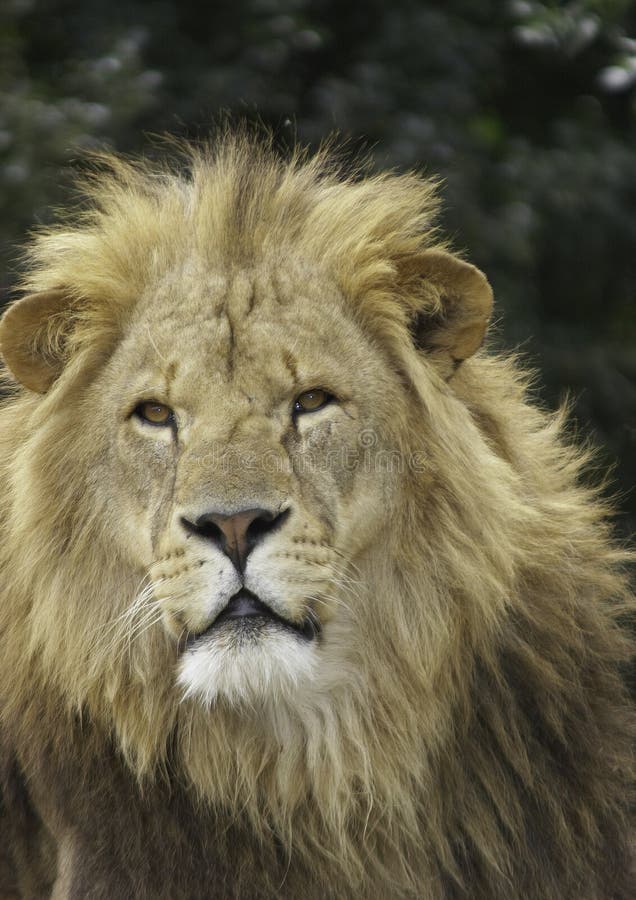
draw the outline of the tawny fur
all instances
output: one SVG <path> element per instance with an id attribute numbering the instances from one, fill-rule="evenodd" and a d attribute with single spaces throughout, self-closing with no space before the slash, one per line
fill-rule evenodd
<path id="1" fill-rule="evenodd" d="M 3 783 L 4 896 L 191 898 L 201 897 L 418 898 L 425 900 L 627 900 L 632 894 L 629 814 L 633 717 L 620 677 L 632 647 L 621 622 L 633 607 L 625 571 L 630 556 L 612 540 L 608 507 L 581 479 L 588 457 L 564 436 L 565 412 L 548 415 L 527 400 L 528 378 L 513 360 L 481 352 L 464 361 L 448 357 L 455 340 L 428 340 L 451 325 L 440 288 L 407 264 L 423 253 L 445 251 L 435 229 L 435 185 L 416 174 L 345 177 L 327 154 L 281 162 L 266 141 L 228 135 L 207 147 L 189 151 L 189 171 L 108 157 L 84 186 L 90 205 L 72 220 L 38 234 L 30 247 L 24 292 L 64 291 L 69 306 L 48 320 L 32 350 L 61 372 L 44 395 L 12 385 L 0 411 L 0 636 L 0 711 Z M 179 552 L 140 533 L 139 546 L 153 545 L 146 571 L 131 558 L 145 488 L 125 483 L 102 462 L 113 452 L 98 401 L 125 346 L 131 372 L 147 351 L 146 316 L 160 294 L 185 327 L 195 293 L 230 296 L 237 310 L 246 274 L 272 301 L 305 289 L 327 331 L 349 328 L 351 357 L 368 361 L 366 370 L 342 360 L 342 378 L 363 396 L 356 413 L 382 448 L 407 464 L 328 487 L 347 521 L 333 520 L 326 537 L 277 544 L 291 579 L 295 565 L 332 567 L 331 595 L 324 593 L 324 639 L 294 680 L 250 672 L 221 698 L 182 695 L 178 642 L 166 627 L 169 579 L 194 586 L 196 575 L 178 568 Z M 285 325 L 270 320 L 272 341 L 233 361 L 227 383 L 257 355 L 263 372 L 286 343 Z M 149 337 L 163 358 L 170 343 L 158 327 Z M 170 614 L 203 615 L 184 599 Z M 307 521 L 320 519 L 307 500 Z M 230 339 L 241 324 L 232 312 Z"/>

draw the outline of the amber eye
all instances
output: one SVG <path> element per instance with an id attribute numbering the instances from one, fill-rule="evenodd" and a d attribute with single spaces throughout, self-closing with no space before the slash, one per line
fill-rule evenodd
<path id="1" fill-rule="evenodd" d="M 312 412 L 316 411 L 324 407 L 334 399 L 332 395 L 322 389 L 312 389 L 301 394 L 296 400 L 294 404 L 294 413 L 296 414 Z"/>
<path id="2" fill-rule="evenodd" d="M 146 401 L 141 403 L 135 408 L 134 413 L 138 418 L 147 423 L 156 426 L 171 426 L 174 422 L 174 414 L 171 408 L 164 404 L 154 401 Z"/>

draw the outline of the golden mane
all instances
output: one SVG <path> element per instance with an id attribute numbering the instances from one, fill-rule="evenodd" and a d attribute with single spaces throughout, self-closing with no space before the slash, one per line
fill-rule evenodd
<path id="1" fill-rule="evenodd" d="M 180 144 L 180 164 L 131 160 L 107 154 L 93 154 L 93 169 L 78 181 L 84 204 L 63 223 L 39 230 L 26 255 L 28 265 L 20 287 L 25 291 L 46 291 L 63 284 L 76 298 L 96 301 L 95 320 L 89 316 L 75 337 L 88 343 L 104 340 L 105 316 L 116 319 L 146 290 L 149 272 L 155 280 L 170 272 L 184 255 L 220 269 L 247 267 L 264 258 L 283 261 L 291 251 L 307 265 L 319 264 L 335 272 L 347 296 L 360 297 L 371 313 L 383 318 L 382 291 L 394 289 L 393 278 L 396 262 L 432 246 L 443 246 L 434 223 L 438 210 L 437 181 L 414 174 L 368 174 L 369 162 L 347 172 L 328 144 L 313 157 L 298 149 L 286 161 L 274 152 L 271 140 L 229 130 L 222 139 L 199 145 Z"/>

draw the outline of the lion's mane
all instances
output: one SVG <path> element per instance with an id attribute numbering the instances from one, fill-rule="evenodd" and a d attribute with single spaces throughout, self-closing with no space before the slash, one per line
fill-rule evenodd
<path id="1" fill-rule="evenodd" d="M 134 884 L 139 897 L 255 896 L 477 898 L 629 900 L 628 825 L 632 719 L 620 675 L 631 645 L 619 621 L 632 604 L 624 569 L 628 556 L 612 539 L 606 503 L 581 480 L 588 455 L 564 437 L 566 414 L 546 414 L 528 399 L 528 378 L 513 359 L 481 352 L 438 379 L 425 379 L 406 353 L 409 289 L 396 312 L 393 262 L 439 242 L 431 223 L 435 209 L 434 187 L 419 175 L 343 176 L 326 154 L 282 163 L 270 148 L 241 136 L 192 152 L 188 176 L 163 166 L 104 159 L 85 187 L 91 203 L 74 219 L 34 237 L 23 289 L 44 292 L 64 284 L 77 300 L 71 327 L 52 318 L 42 340 L 50 357 L 65 356 L 66 391 L 35 394 L 12 384 L 0 410 L 0 700 L 5 818 L 25 895 L 75 863 L 65 854 L 70 826 L 92 804 L 105 816 L 112 798 L 116 826 L 127 833 L 128 857 L 110 870 L 107 847 L 82 896 L 117 896 Z M 92 440 L 83 418 L 81 383 L 108 359 L 128 307 L 143 290 L 149 264 L 167 269 L 193 235 L 200 253 L 214 234 L 219 259 L 239 267 L 270 246 L 327 264 L 383 355 L 401 364 L 405 385 L 421 412 L 392 423 L 400 451 L 427 448 L 424 472 L 405 470 L 404 500 L 385 550 L 362 563 L 358 599 L 371 589 L 383 596 L 389 620 L 370 622 L 346 683 L 312 708 L 295 712 L 283 701 L 253 718 L 225 708 L 216 715 L 175 695 L 166 663 L 166 637 L 150 631 L 131 654 L 113 640 L 118 597 L 127 594 L 129 575 L 108 544 L 113 522 L 85 507 L 83 485 L 74 479 L 74 458 Z M 372 648 L 390 646 L 392 666 L 377 665 Z M 56 865 L 34 847 L 37 828 Z M 215 870 L 200 876 L 213 841 Z M 90 630 L 77 615 L 87 605 L 93 616 Z M 105 834 L 96 822 L 95 845 Z"/>

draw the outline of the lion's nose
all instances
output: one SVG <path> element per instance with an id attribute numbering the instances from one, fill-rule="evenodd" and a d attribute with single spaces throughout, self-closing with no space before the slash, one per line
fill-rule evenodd
<path id="1" fill-rule="evenodd" d="M 266 536 L 279 528 L 289 516 L 289 508 L 279 512 L 258 508 L 244 510 L 231 514 L 214 511 L 208 512 L 198 517 L 194 522 L 182 516 L 182 523 L 187 530 L 212 541 L 231 559 L 234 565 L 241 574 L 244 570 L 247 558 L 252 549 Z"/>

